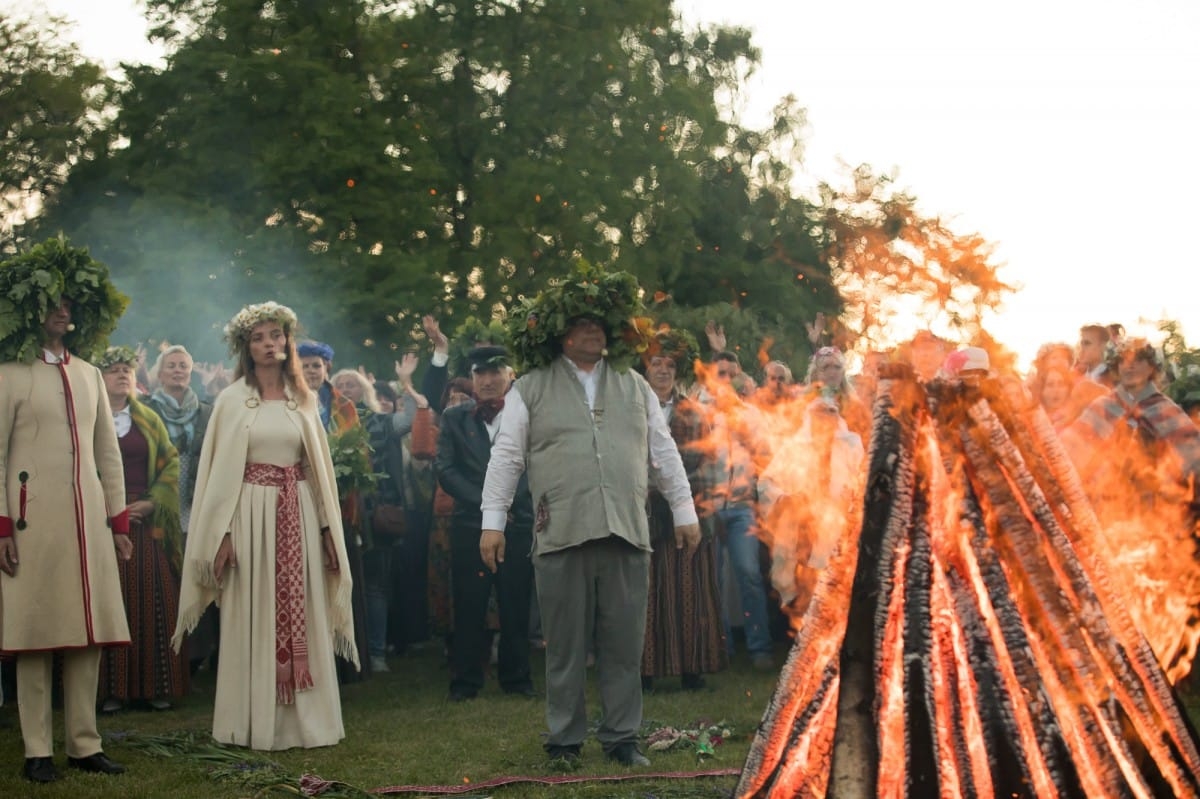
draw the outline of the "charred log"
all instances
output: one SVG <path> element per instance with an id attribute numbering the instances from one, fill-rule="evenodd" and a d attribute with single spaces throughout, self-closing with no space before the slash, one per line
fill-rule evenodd
<path id="1" fill-rule="evenodd" d="M 888 374 L 879 387 L 858 536 L 843 541 L 822 573 L 735 790 L 738 797 L 1122 797 L 1199 796 L 1197 740 L 1153 654 L 1104 572 L 1100 529 L 1075 474 L 1044 417 L 1015 413 L 994 386 L 935 382 L 922 388 L 902 374 Z"/>

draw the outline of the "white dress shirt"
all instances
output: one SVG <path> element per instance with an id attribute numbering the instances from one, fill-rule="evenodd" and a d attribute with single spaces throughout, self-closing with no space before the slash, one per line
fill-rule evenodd
<path id="1" fill-rule="evenodd" d="M 132 426 L 132 421 L 130 409 L 128 403 L 123 409 L 113 411 L 113 418 L 117 436 L 118 438 L 122 438 L 129 433 Z"/>
<path id="2" fill-rule="evenodd" d="M 529 442 L 529 412 L 515 385 L 506 393 L 504 410 L 492 449 L 482 494 L 482 529 L 503 531 L 519 479 L 524 471 Z M 643 383 L 646 410 L 649 476 L 672 509 L 675 526 L 698 523 L 698 518 L 686 474 L 657 397 L 648 384 Z M 599 379 L 606 364 L 602 360 L 590 371 L 582 370 L 566 359 L 584 388 L 589 407 L 593 409 Z"/>

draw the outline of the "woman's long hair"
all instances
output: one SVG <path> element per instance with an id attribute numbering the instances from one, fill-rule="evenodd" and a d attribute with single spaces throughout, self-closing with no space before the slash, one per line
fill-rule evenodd
<path id="1" fill-rule="evenodd" d="M 381 410 L 374 385 L 366 377 L 356 370 L 352 369 L 342 369 L 330 376 L 330 381 L 335 387 L 340 377 L 349 377 L 359 383 L 363 393 L 362 399 L 360 404 L 376 414 Z"/>

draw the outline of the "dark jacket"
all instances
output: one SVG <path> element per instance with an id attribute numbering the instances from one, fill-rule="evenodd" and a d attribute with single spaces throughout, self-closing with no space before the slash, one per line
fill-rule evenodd
<path id="1" fill-rule="evenodd" d="M 469 401 L 446 410 L 442 417 L 435 460 L 437 476 L 442 488 L 456 501 L 452 521 L 455 526 L 480 529 L 482 525 L 481 500 L 484 481 L 490 456 L 491 443 L 485 423 L 474 416 L 475 402 Z M 518 486 L 510 512 L 508 527 L 531 531 L 533 524 L 533 504 L 526 477 L 523 473 Z"/>

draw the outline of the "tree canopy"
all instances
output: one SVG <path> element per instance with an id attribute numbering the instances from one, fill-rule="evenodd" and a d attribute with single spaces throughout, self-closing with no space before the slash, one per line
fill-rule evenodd
<path id="1" fill-rule="evenodd" d="M 716 98 L 736 93 L 760 57 L 747 30 L 721 27 L 685 30 L 669 0 L 597 0 L 569 3 L 511 0 L 414 0 L 400 5 L 354 0 L 149 0 L 155 35 L 170 47 L 166 68 L 130 67 L 106 150 L 74 167 L 43 223 L 89 245 L 135 302 L 122 324 L 129 339 L 179 339 L 214 358 L 220 345 L 214 332 L 244 303 L 272 298 L 295 306 L 310 334 L 332 343 L 347 359 L 381 371 L 418 331 L 420 314 L 434 313 L 450 331 L 463 319 L 501 317 L 522 297 L 565 275 L 578 258 L 634 273 L 646 292 L 646 304 L 659 320 L 699 330 L 705 318 L 725 318 L 743 347 L 773 341 L 771 356 L 803 365 L 809 347 L 803 324 L 820 311 L 837 318 L 852 287 L 838 276 L 855 272 L 849 231 L 881 227 L 832 195 L 805 200 L 792 187 L 802 152 L 804 111 L 792 97 L 780 102 L 771 125 L 756 131 L 723 114 Z M 945 230 L 916 242 L 949 249 L 961 245 Z M 910 206 L 904 230 L 931 230 Z M 959 270 L 950 282 L 979 277 Z"/>
<path id="2" fill-rule="evenodd" d="M 100 67 L 81 57 L 73 44 L 65 38 L 66 22 L 56 18 L 28 19 L 12 17 L 0 10 L 0 252 L 14 252 L 18 242 L 18 227 L 26 218 L 37 213 L 42 202 L 53 197 L 76 163 L 93 155 L 98 144 L 97 135 L 103 124 L 102 112 L 109 84 Z"/>

